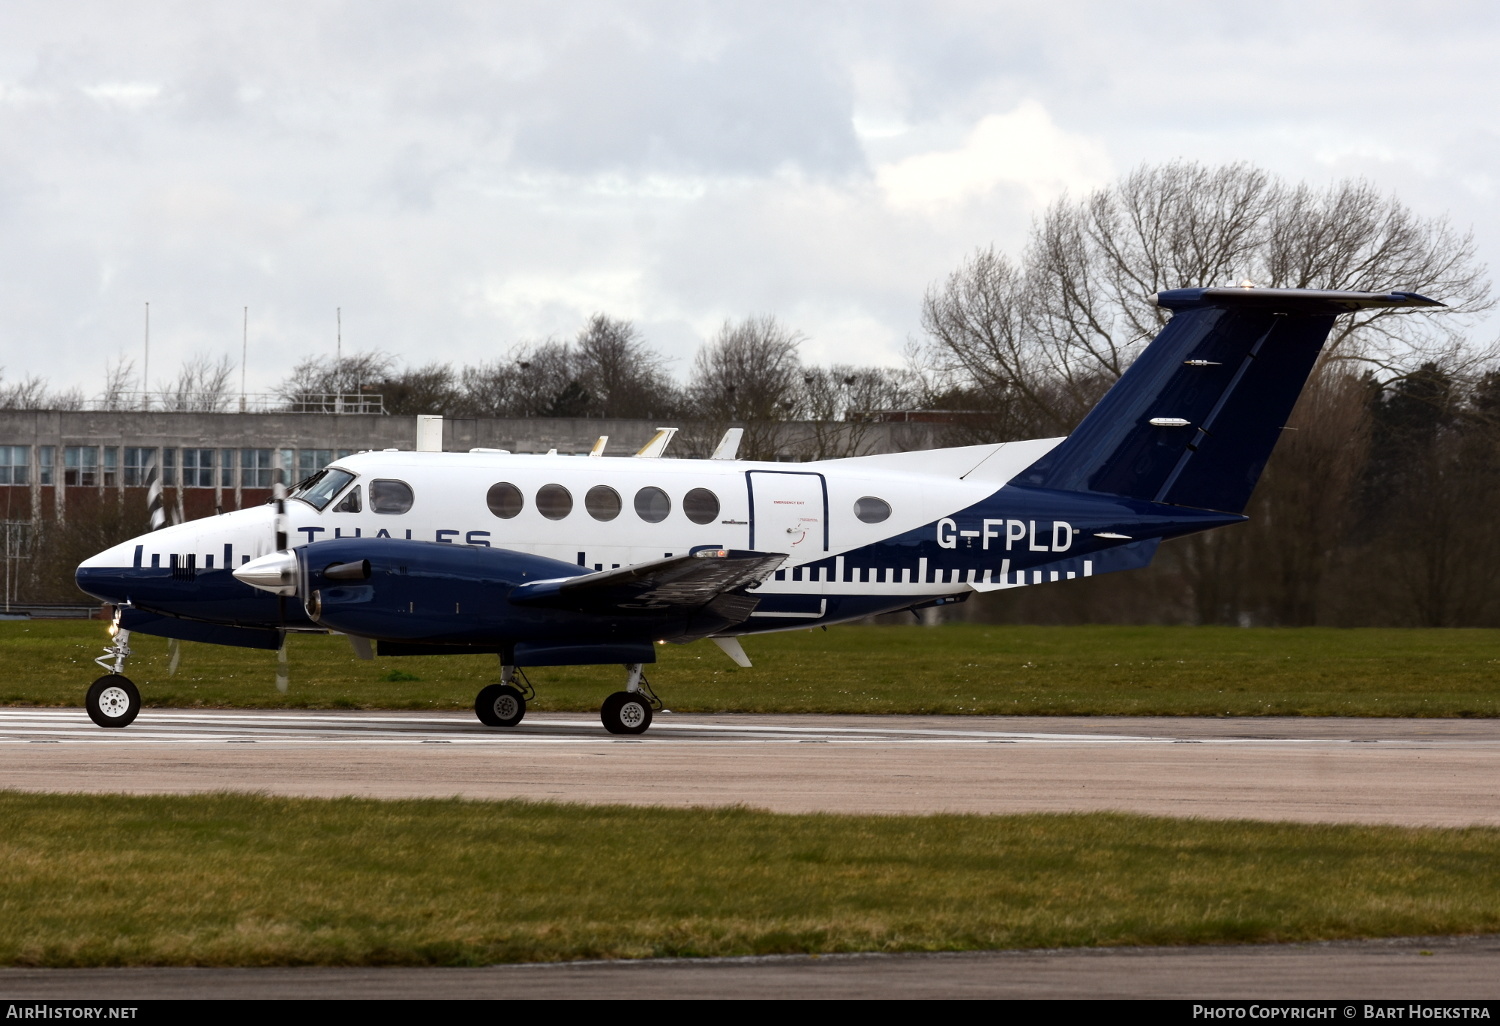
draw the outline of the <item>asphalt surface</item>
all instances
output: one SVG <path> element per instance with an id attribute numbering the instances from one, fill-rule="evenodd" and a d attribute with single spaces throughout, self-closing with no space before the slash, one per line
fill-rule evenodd
<path id="1" fill-rule="evenodd" d="M 660 714 L 646 736 L 609 736 L 591 714 L 533 714 L 516 729 L 486 728 L 466 713 L 145 710 L 129 729 L 107 730 L 93 726 L 80 710 L 0 708 L 0 783 L 16 790 L 169 793 L 239 790 L 307 796 L 526 798 L 577 802 L 703 806 L 739 804 L 786 812 L 823 811 L 896 814 L 1119 810 L 1158 815 L 1443 826 L 1500 825 L 1500 720 L 904 717 Z"/>
<path id="2" fill-rule="evenodd" d="M 1399 1001 L 1426 1000 L 1458 1003 L 1500 997 L 1500 936 L 1228 947 L 1130 948 L 894 955 L 777 956 L 760 958 L 567 963 L 458 969 L 102 969 L 68 970 L 0 969 L 0 1000 L 297 999 L 588 999 L 925 998 L 1266 1000 Z"/>
<path id="3" fill-rule="evenodd" d="M 36 791 L 175 793 L 234 790 L 305 796 L 453 796 L 692 806 L 740 804 L 787 812 L 927 813 L 1121 810 L 1157 815 L 1443 826 L 1500 825 L 1500 722 L 1491 720 L 896 717 L 660 714 L 646 736 L 608 736 L 592 714 L 534 714 L 513 730 L 486 728 L 465 713 L 146 710 L 130 728 L 104 731 L 75 709 L 0 708 L 0 787 Z M 912 997 L 1459 1000 L 1500 998 L 1500 938 L 1490 936 L 1300 945 L 758 958 L 501 966 L 476 969 L 0 969 L 0 999 L 331 998 Z"/>

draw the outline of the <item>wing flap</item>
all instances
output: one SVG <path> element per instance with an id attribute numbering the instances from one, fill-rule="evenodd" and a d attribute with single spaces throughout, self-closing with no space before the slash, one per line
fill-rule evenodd
<path id="1" fill-rule="evenodd" d="M 696 608 L 765 580 L 786 558 L 785 554 L 738 550 L 716 549 L 562 579 L 531 582 L 515 589 L 509 598 L 512 603 L 582 609 L 612 608 L 624 611 L 653 612 Z"/>

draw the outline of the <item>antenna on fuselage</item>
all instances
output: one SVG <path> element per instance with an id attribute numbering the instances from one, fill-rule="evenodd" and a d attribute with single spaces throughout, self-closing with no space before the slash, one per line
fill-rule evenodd
<path id="1" fill-rule="evenodd" d="M 735 460 L 745 429 L 736 427 L 728 429 L 717 445 L 710 458 L 716 460 Z"/>
<path id="2" fill-rule="evenodd" d="M 652 438 L 634 455 L 638 458 L 660 458 L 668 445 L 679 429 L 674 427 L 660 427 Z"/>

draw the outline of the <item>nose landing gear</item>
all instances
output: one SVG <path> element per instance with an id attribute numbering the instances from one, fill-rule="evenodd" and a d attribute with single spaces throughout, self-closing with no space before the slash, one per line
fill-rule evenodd
<path id="1" fill-rule="evenodd" d="M 138 689 L 122 672 L 126 658 L 132 653 L 128 643 L 130 631 L 116 627 L 111 644 L 95 662 L 108 672 L 93 683 L 86 694 L 85 705 L 87 714 L 96 725 L 108 728 L 123 728 L 135 719 L 140 709 L 141 701 Z"/>
<path id="2" fill-rule="evenodd" d="M 128 678 L 117 674 L 107 674 L 94 681 L 86 695 L 85 706 L 90 719 L 99 726 L 109 728 L 123 728 L 135 719 L 142 704 L 138 689 Z"/>

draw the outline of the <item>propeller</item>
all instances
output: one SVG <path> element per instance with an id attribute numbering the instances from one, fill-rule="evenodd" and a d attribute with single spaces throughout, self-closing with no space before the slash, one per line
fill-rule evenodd
<path id="1" fill-rule="evenodd" d="M 150 531 L 157 531 L 168 526 L 168 518 L 164 508 L 162 484 L 154 452 L 147 467 L 147 494 L 149 525 Z M 180 663 L 181 652 L 180 643 L 177 639 L 168 639 L 168 647 L 169 657 L 167 671 L 169 677 L 174 677 Z"/>
<path id="2" fill-rule="evenodd" d="M 279 449 L 273 479 L 273 524 L 275 553 L 289 557 L 295 575 L 295 559 L 287 550 L 286 498 L 287 494 L 286 483 L 289 469 L 286 465 L 287 453 L 286 449 Z M 286 590 L 277 590 L 278 619 L 283 630 L 282 641 L 277 654 L 277 665 L 276 688 L 282 695 L 289 691 L 289 663 L 286 642 Z"/>

